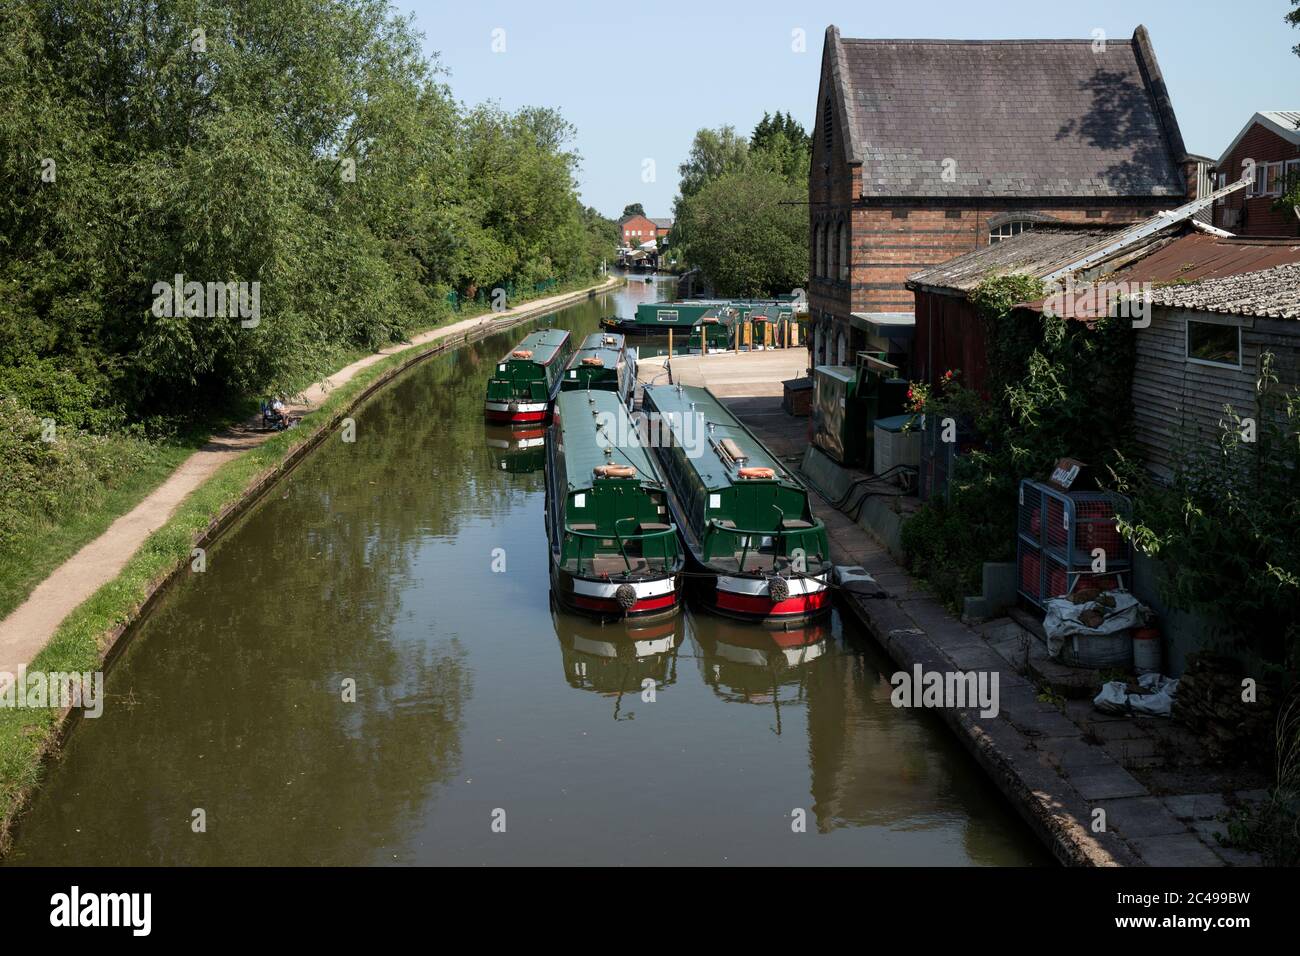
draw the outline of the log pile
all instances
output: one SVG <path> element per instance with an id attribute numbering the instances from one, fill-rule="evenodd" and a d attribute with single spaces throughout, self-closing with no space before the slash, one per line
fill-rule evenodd
<path id="1" fill-rule="evenodd" d="M 1243 681 L 1246 676 L 1240 663 L 1229 657 L 1205 652 L 1189 654 L 1186 669 L 1180 678 L 1171 715 L 1198 735 L 1212 758 L 1225 763 L 1249 762 L 1259 766 L 1271 765 L 1274 747 L 1274 710 L 1276 697 L 1262 679 L 1257 681 L 1254 702 L 1243 701 Z"/>

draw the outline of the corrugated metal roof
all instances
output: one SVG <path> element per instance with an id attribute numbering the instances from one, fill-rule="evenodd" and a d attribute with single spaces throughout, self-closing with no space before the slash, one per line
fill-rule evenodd
<path id="1" fill-rule="evenodd" d="M 1244 237 L 1225 238 L 1197 232 L 1177 238 L 1136 262 L 1111 274 L 1108 278 L 1113 280 L 1146 281 L 1158 283 L 1213 279 L 1257 271 L 1300 261 L 1300 239 L 1285 240 Z"/>
<path id="2" fill-rule="evenodd" d="M 1284 125 L 1288 125 L 1293 129 L 1300 129 L 1300 110 L 1283 110 L 1281 111 L 1261 111 L 1261 115 L 1278 123 Z"/>
<path id="3" fill-rule="evenodd" d="M 1177 288 L 1190 287 L 1183 284 L 1254 274 L 1280 266 L 1300 262 L 1300 241 L 1242 237 L 1225 238 L 1194 231 L 1174 239 L 1139 260 L 1079 288 L 1076 293 L 1064 292 L 1052 300 L 1053 312 L 1064 317 L 1086 321 L 1097 319 L 1109 310 L 1113 300 L 1097 293 L 1098 285 L 1112 283 L 1135 292 L 1146 282 L 1158 285 L 1178 283 Z M 1046 299 L 1023 304 L 1030 308 L 1043 309 Z"/>
<path id="4" fill-rule="evenodd" d="M 1151 301 L 1156 305 L 1220 313 L 1290 319 L 1300 319 L 1300 261 L 1284 265 L 1182 285 L 1172 285 L 1153 290 Z"/>
<path id="5" fill-rule="evenodd" d="M 1245 188 L 1248 182 L 1243 178 L 1202 197 L 1133 224 L 1117 229 L 1091 228 L 1064 228 L 1062 224 L 1032 229 L 911 276 L 908 281 L 909 287 L 923 286 L 969 291 L 987 277 L 1013 273 L 1022 273 L 1053 281 L 1075 274 L 1089 274 L 1104 270 L 1108 263 L 1128 261 L 1145 247 L 1161 241 L 1184 227 L 1198 211 L 1209 206 L 1218 198 Z"/>
<path id="6" fill-rule="evenodd" d="M 1227 161 L 1229 156 L 1253 126 L 1258 124 L 1293 143 L 1300 144 L 1300 111 L 1282 110 L 1280 111 L 1261 111 L 1254 113 L 1221 154 L 1218 161 L 1221 168 Z"/>

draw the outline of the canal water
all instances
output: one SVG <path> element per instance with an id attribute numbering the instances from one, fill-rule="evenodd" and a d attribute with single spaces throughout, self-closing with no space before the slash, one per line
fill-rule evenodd
<path id="1" fill-rule="evenodd" d="M 891 664 L 860 629 L 838 615 L 821 625 L 779 635 L 692 613 L 660 626 L 630 632 L 557 613 L 549 604 L 540 448 L 528 436 L 485 427 L 480 411 L 484 381 L 494 362 L 526 329 L 517 329 L 415 367 L 357 411 L 354 444 L 331 437 L 209 551 L 206 572 L 189 574 L 170 590 L 135 634 L 108 677 L 105 713 L 77 725 L 20 825 L 9 864 L 79 864 L 1046 864 L 1048 856 L 935 716 L 889 705 Z M 635 301 L 671 296 L 670 285 L 638 283 L 543 319 L 586 335 L 604 313 L 631 314 Z"/>

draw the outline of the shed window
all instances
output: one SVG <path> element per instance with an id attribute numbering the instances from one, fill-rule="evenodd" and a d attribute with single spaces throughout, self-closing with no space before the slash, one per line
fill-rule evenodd
<path id="1" fill-rule="evenodd" d="M 990 244 L 1012 237 L 1033 228 L 1033 222 L 1029 220 L 1012 220 L 991 229 L 989 239 Z"/>
<path id="2" fill-rule="evenodd" d="M 1241 346 L 1240 327 L 1236 326 L 1190 320 L 1186 324 L 1186 356 L 1189 361 L 1206 364 L 1236 368 L 1241 368 Z"/>

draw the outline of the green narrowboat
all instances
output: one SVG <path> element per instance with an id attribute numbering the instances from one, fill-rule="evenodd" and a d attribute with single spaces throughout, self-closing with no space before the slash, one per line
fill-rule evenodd
<path id="1" fill-rule="evenodd" d="M 628 410 L 615 393 L 607 391 L 567 391 L 557 396 L 547 442 L 545 519 L 550 551 L 551 590 L 561 607 L 607 620 L 643 621 L 670 615 L 680 608 L 685 558 L 668 508 L 666 488 Z"/>
<path id="2" fill-rule="evenodd" d="M 560 391 L 604 390 L 614 392 L 625 405 L 631 406 L 635 390 L 637 353 L 635 349 L 626 349 L 624 335 L 608 332 L 597 332 L 587 336 L 578 350 L 574 352 L 566 367 Z"/>
<path id="3" fill-rule="evenodd" d="M 666 482 L 670 511 L 683 536 L 704 605 L 721 615 L 773 624 L 801 622 L 830 610 L 828 583 L 831 566 L 825 525 L 813 515 L 806 488 L 710 391 L 699 386 L 649 385 L 644 387 L 642 408 L 654 450 Z"/>
<path id="4" fill-rule="evenodd" d="M 488 382 L 484 413 L 489 421 L 513 425 L 541 423 L 545 420 L 551 403 L 559 390 L 566 362 L 572 348 L 568 330 L 551 328 L 536 331 L 528 335 L 497 363 L 495 372 Z"/>
<path id="5" fill-rule="evenodd" d="M 692 330 L 690 341 L 691 348 L 704 354 L 727 351 L 730 345 L 730 340 L 737 313 L 732 307 L 718 307 L 708 311 L 698 320 Z"/>
<path id="6" fill-rule="evenodd" d="M 644 335 L 667 335 L 669 330 L 688 337 L 698 321 L 710 310 L 729 305 L 726 300 L 692 300 L 674 302 L 642 303 L 638 305 L 634 317 L 602 320 L 604 327 L 627 334 Z"/>

